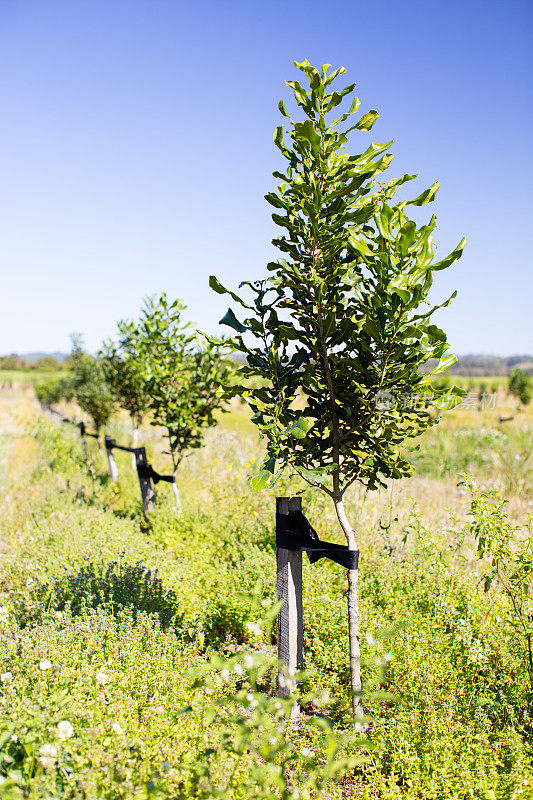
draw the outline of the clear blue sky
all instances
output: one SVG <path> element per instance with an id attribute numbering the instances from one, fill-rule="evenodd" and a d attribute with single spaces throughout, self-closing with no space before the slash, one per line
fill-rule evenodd
<path id="1" fill-rule="evenodd" d="M 293 59 L 345 66 L 365 109 L 377 108 L 382 116 L 367 139 L 395 141 L 392 173 L 420 172 L 419 191 L 439 179 L 443 187 L 431 209 L 438 214 L 439 256 L 466 236 L 469 244 L 461 261 L 439 276 L 434 297 L 439 300 L 457 287 L 458 299 L 439 318 L 456 352 L 508 353 L 533 352 L 533 276 L 531 250 L 533 5 L 525 0 L 424 2 L 385 0 L 378 4 L 360 0 L 268 2 L 183 2 L 171 0 L 0 0 L 0 254 L 1 276 L 0 352 L 69 349 L 68 333 L 81 330 L 91 351 L 113 331 L 115 319 L 136 314 L 143 296 L 164 290 L 185 300 L 191 317 L 202 329 L 214 331 L 227 303 L 207 287 L 210 272 L 227 284 L 263 277 L 275 229 L 263 195 L 275 184 L 270 173 L 281 164 L 271 136 L 279 118 L 277 100 L 288 93 L 283 80 L 295 77 Z"/>

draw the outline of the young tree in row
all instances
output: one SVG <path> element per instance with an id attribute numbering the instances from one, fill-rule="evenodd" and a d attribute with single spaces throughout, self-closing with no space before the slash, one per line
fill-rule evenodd
<path id="1" fill-rule="evenodd" d="M 118 335 L 115 341 L 109 340 L 104 343 L 99 354 L 106 379 L 114 395 L 118 405 L 129 413 L 132 424 L 133 437 L 132 446 L 137 447 L 139 430 L 149 407 L 149 397 L 147 389 L 145 364 L 139 357 L 139 331 L 132 321 L 122 320 L 117 323 Z"/>
<path id="2" fill-rule="evenodd" d="M 532 380 L 530 375 L 524 371 L 518 368 L 514 368 L 510 374 L 508 380 L 508 385 L 509 393 L 512 395 L 524 406 L 528 405 L 532 398 Z"/>
<path id="3" fill-rule="evenodd" d="M 61 400 L 64 398 L 65 390 L 65 378 L 54 375 L 46 378 L 40 381 L 36 382 L 35 387 L 36 396 L 42 407 L 50 409 Z"/>
<path id="4" fill-rule="evenodd" d="M 222 408 L 219 386 L 228 382 L 232 367 L 224 358 L 221 347 L 204 342 L 190 324 L 183 321 L 182 313 L 187 308 L 178 300 L 170 302 L 164 292 L 158 297 L 147 298 L 137 328 L 136 339 L 137 357 L 139 361 L 139 373 L 144 375 L 146 393 L 148 397 L 152 424 L 162 426 L 165 430 L 175 477 L 180 463 L 190 450 L 201 446 L 205 429 L 216 424 L 215 413 Z M 178 486 L 174 482 L 173 487 L 178 511 L 180 507 Z"/>
<path id="5" fill-rule="evenodd" d="M 108 422 L 114 411 L 114 398 L 110 387 L 107 382 L 101 362 L 97 359 L 84 352 L 82 337 L 75 333 L 72 337 L 72 351 L 69 361 L 72 372 L 65 391 L 66 399 L 74 399 L 82 410 L 91 418 L 97 434 Z"/>
<path id="6" fill-rule="evenodd" d="M 285 172 L 274 172 L 280 183 L 266 198 L 276 210 L 272 218 L 284 231 L 273 242 L 286 257 L 268 265 L 270 279 L 246 283 L 248 300 L 226 289 L 212 276 L 210 286 L 219 293 L 227 293 L 243 308 L 239 320 L 231 308 L 221 322 L 237 331 L 231 341 L 234 349 L 246 356 L 246 363 L 239 368 L 240 386 L 230 390 L 248 399 L 261 435 L 267 440 L 267 456 L 253 483 L 259 491 L 271 486 L 285 467 L 330 497 L 350 551 L 359 550 L 355 520 L 349 520 L 343 503 L 348 488 L 357 481 L 370 489 L 386 485 L 384 480 L 412 475 L 412 468 L 402 451 L 402 443 L 436 422 L 430 406 L 452 404 L 460 389 L 433 388 L 430 379 L 456 361 L 453 356 L 444 356 L 448 346 L 444 332 L 430 321 L 434 310 L 426 301 L 435 273 L 451 265 L 462 254 L 463 242 L 447 257 L 435 263 L 432 236 L 436 223 L 435 216 L 419 227 L 407 214 L 408 205 L 421 206 L 433 200 L 440 184 L 436 183 L 413 200 L 394 201 L 396 191 L 416 174 L 375 184 L 391 162 L 390 143 L 371 143 L 355 156 L 347 152 L 348 135 L 356 129 L 366 136 L 379 114 L 373 109 L 352 122 L 360 104 L 355 97 L 346 111 L 332 121 L 331 114 L 353 91 L 354 83 L 334 92 L 330 86 L 345 68 L 328 73 L 326 64 L 320 72 L 306 61 L 295 64 L 309 82 L 306 89 L 297 81 L 288 81 L 303 119 L 292 119 L 281 100 L 278 108 L 289 123 L 288 140 L 279 126 L 274 141 L 287 162 Z M 363 713 L 359 657 L 358 569 L 348 570 L 348 608 L 351 687 L 354 715 Z M 419 368 L 432 357 L 440 360 L 431 374 L 422 375 Z M 454 295 L 438 307 L 448 306 Z"/>

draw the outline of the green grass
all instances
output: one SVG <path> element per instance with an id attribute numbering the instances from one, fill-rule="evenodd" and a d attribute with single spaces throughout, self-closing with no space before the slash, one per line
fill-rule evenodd
<path id="1" fill-rule="evenodd" d="M 278 729 L 268 729 L 275 717 L 271 666 L 261 676 L 233 671 L 234 660 L 250 652 L 270 665 L 276 644 L 262 616 L 275 598 L 274 496 L 250 492 L 248 481 L 262 450 L 245 410 L 237 405 L 206 438 L 206 446 L 185 460 L 179 479 L 185 513 L 177 519 L 167 487 L 162 487 L 148 526 L 140 513 L 138 487 L 128 454 L 117 454 L 120 486 L 108 482 L 105 462 L 90 441 L 90 466 L 84 463 L 76 433 L 68 426 L 58 427 L 41 417 L 28 393 L 0 395 L 0 526 L 3 531 L 0 565 L 2 620 L 0 626 L 1 672 L 12 677 L 1 683 L 0 734 L 4 796 L 42 798 L 216 797 L 216 786 L 227 798 L 272 797 L 269 768 L 287 756 L 291 797 L 319 797 L 327 747 L 340 747 L 339 755 L 359 757 L 358 766 L 346 765 L 344 780 L 329 780 L 323 797 L 418 798 L 530 798 L 533 794 L 531 702 L 520 641 L 506 621 L 510 610 L 496 586 L 486 595 L 479 584 L 477 562 L 460 544 L 468 496 L 455 484 L 463 466 L 496 483 L 501 480 L 491 458 L 497 424 L 488 412 L 454 412 L 429 434 L 417 459 L 418 478 L 399 483 L 392 494 L 352 491 L 347 507 L 360 532 L 362 657 L 367 711 L 372 719 L 366 741 L 352 733 L 349 715 L 345 572 L 332 562 L 304 563 L 304 616 L 307 677 L 300 678 L 310 709 L 329 694 L 328 714 L 336 738 L 330 741 L 307 721 L 297 731 L 283 718 Z M 304 511 L 326 539 L 342 541 L 328 504 L 312 490 L 303 495 Z M 530 418 L 525 414 L 518 428 L 503 433 L 502 452 L 514 461 L 519 435 L 529 436 Z M 156 429 L 147 428 L 144 439 L 158 469 L 168 462 Z M 523 515 L 528 496 L 512 498 L 513 513 Z M 117 417 L 112 433 L 128 438 L 127 422 Z M 278 494 L 291 494 L 302 488 L 293 481 L 280 485 Z M 72 724 L 72 736 L 60 739 L 62 721 Z M 47 767 L 45 744 L 57 749 Z M 216 667 L 208 667 L 212 657 L 223 659 Z"/>
<path id="2" fill-rule="evenodd" d="M 23 383 L 35 384 L 40 381 L 46 380 L 53 377 L 65 374 L 63 371 L 49 371 L 26 369 L 17 369 L 15 370 L 0 370 L 0 386 L 4 385 Z"/>

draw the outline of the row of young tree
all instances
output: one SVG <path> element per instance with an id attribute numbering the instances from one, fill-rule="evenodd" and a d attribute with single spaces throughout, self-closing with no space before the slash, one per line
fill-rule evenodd
<path id="1" fill-rule="evenodd" d="M 273 242 L 284 258 L 268 264 L 269 278 L 243 282 L 240 294 L 228 290 L 212 275 L 210 285 L 216 293 L 229 295 L 241 312 L 230 309 L 221 321 L 233 331 L 231 340 L 212 338 L 202 345 L 196 333 L 181 323 L 182 306 L 163 297 L 146 303 L 139 323 L 120 322 L 117 340 L 106 343 L 98 360 L 83 354 L 77 341 L 73 382 L 76 401 L 91 416 L 98 430 L 106 421 L 116 401 L 130 413 L 135 430 L 148 412 L 152 423 L 164 426 L 175 469 L 188 448 L 200 445 L 202 430 L 212 423 L 221 399 L 216 387 L 223 386 L 225 400 L 238 395 L 250 404 L 255 424 L 266 443 L 266 457 L 252 484 L 260 491 L 274 486 L 284 470 L 325 495 L 333 505 L 349 550 L 358 555 L 358 520 L 349 518 L 344 503 L 347 490 L 356 482 L 371 490 L 386 485 L 386 481 L 411 475 L 413 468 L 404 453 L 405 443 L 439 420 L 434 408 L 451 407 L 464 393 L 454 386 L 435 385 L 434 379 L 455 362 L 443 331 L 431 320 L 435 311 L 450 304 L 455 294 L 437 306 L 428 301 L 435 274 L 451 265 L 462 255 L 464 239 L 449 256 L 435 261 L 432 235 L 437 223 L 434 215 L 422 226 L 410 218 L 407 209 L 432 203 L 439 187 L 438 181 L 413 199 L 397 200 L 396 193 L 418 175 L 408 174 L 387 181 L 380 178 L 392 161 L 391 142 L 369 144 L 353 156 L 347 150 L 350 134 L 367 136 L 379 115 L 374 109 L 355 118 L 361 102 L 354 96 L 343 114 L 335 111 L 353 92 L 355 83 L 333 91 L 332 84 L 345 70 L 316 69 L 305 61 L 295 64 L 307 85 L 289 80 L 299 118 L 280 101 L 279 108 L 289 128 L 278 127 L 273 138 L 286 163 L 284 171 L 273 173 L 280 185 L 265 197 L 275 210 L 272 217 L 282 232 Z M 353 557 L 347 577 L 351 689 L 355 716 L 363 713 L 359 649 L 358 559 Z M 228 346 L 241 357 L 235 380 L 223 353 Z M 438 365 L 424 375 L 421 368 L 433 358 Z M 410 406 L 400 402 L 405 395 L 419 398 Z"/>
<path id="2" fill-rule="evenodd" d="M 54 376 L 36 385 L 37 398 L 45 405 L 53 406 L 61 400 L 74 401 L 90 419 L 98 436 L 119 408 L 130 415 L 132 427 L 132 446 L 137 447 L 140 427 L 146 417 L 152 425 L 162 427 L 172 464 L 172 473 L 174 477 L 181 462 L 188 452 L 201 445 L 204 431 L 216 423 L 216 412 L 224 409 L 219 387 L 227 385 L 233 370 L 223 342 L 219 345 L 210 344 L 182 317 L 186 307 L 178 300 L 170 301 L 164 293 L 145 301 L 138 321 L 124 320 L 118 321 L 116 337 L 105 342 L 96 358 L 86 353 L 80 335 L 73 335 L 69 374 L 59 377 Z M 179 491 L 175 480 L 173 487 L 178 510 L 180 506 Z"/>

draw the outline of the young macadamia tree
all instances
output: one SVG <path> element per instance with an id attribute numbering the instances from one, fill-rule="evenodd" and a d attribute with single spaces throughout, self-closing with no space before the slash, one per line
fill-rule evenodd
<path id="1" fill-rule="evenodd" d="M 118 333 L 115 340 L 109 340 L 104 343 L 99 354 L 106 378 L 117 400 L 118 405 L 129 413 L 132 424 L 133 442 L 133 447 L 137 447 L 139 430 L 149 405 L 149 399 L 146 370 L 144 360 L 139 357 L 139 336 L 137 328 L 134 322 L 121 319 L 117 324 Z"/>
<path id="2" fill-rule="evenodd" d="M 220 387 L 229 381 L 232 365 L 223 357 L 223 345 L 207 343 L 189 323 L 183 321 L 182 313 L 187 307 L 178 300 L 169 301 L 163 292 L 159 297 L 148 298 L 145 302 L 140 320 L 137 325 L 137 352 L 144 372 L 151 416 L 151 423 L 164 428 L 172 461 L 174 478 L 181 462 L 188 452 L 202 445 L 205 430 L 216 424 L 216 412 L 223 409 Z M 177 509 L 181 508 L 178 488 L 174 481 L 173 486 Z"/>
<path id="3" fill-rule="evenodd" d="M 69 359 L 71 373 L 65 393 L 67 399 L 72 397 L 83 411 L 90 417 L 94 425 L 96 434 L 107 424 L 114 411 L 115 403 L 111 388 L 106 380 L 101 361 L 84 352 L 82 336 L 75 333 L 72 337 L 72 352 Z"/>
<path id="4" fill-rule="evenodd" d="M 240 284 L 246 287 L 245 298 L 228 290 L 213 276 L 209 283 L 216 292 L 229 294 L 241 308 L 239 318 L 231 308 L 220 322 L 233 329 L 232 347 L 247 358 L 239 369 L 240 383 L 227 391 L 246 397 L 261 435 L 267 440 L 267 456 L 253 484 L 259 491 L 271 487 L 285 467 L 330 497 L 350 551 L 358 551 L 357 521 L 347 518 L 344 502 L 347 489 L 356 481 L 373 490 L 388 479 L 411 475 L 413 470 L 401 446 L 436 422 L 434 407 L 452 406 L 461 392 L 454 387 L 434 389 L 430 379 L 454 363 L 444 332 L 430 321 L 435 310 L 448 305 L 456 294 L 434 308 L 427 301 L 435 273 L 453 264 L 462 254 L 464 240 L 448 257 L 435 262 L 432 234 L 436 224 L 435 216 L 420 227 L 408 217 L 408 206 L 421 206 L 433 200 L 440 184 L 436 183 L 413 200 L 394 201 L 396 192 L 404 184 L 418 176 L 409 174 L 379 184 L 375 181 L 391 163 L 390 142 L 367 145 L 360 154 L 350 155 L 347 148 L 349 134 L 367 135 L 379 114 L 372 110 L 355 119 L 360 103 L 355 96 L 346 111 L 333 120 L 332 113 L 354 91 L 355 83 L 334 92 L 331 87 L 344 68 L 328 73 L 328 64 L 319 71 L 306 61 L 296 64 L 310 87 L 305 89 L 298 81 L 289 81 L 301 119 L 291 118 L 282 99 L 278 107 L 288 122 L 288 135 L 278 126 L 273 137 L 286 162 L 285 172 L 274 172 L 280 185 L 265 197 L 276 210 L 272 218 L 284 231 L 272 242 L 286 257 L 268 265 L 269 279 Z M 362 692 L 359 661 L 358 569 L 348 570 L 348 606 L 351 685 L 354 715 L 362 715 Z M 421 374 L 421 367 L 430 359 L 439 359 L 431 373 Z"/>

